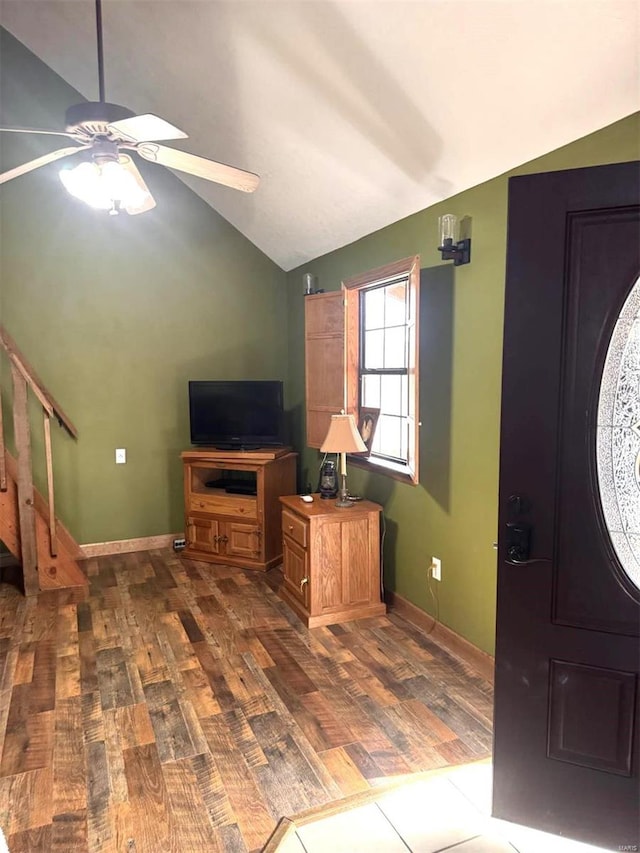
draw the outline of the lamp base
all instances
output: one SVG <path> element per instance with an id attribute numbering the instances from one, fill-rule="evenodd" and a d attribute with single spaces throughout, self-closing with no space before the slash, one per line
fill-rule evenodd
<path id="1" fill-rule="evenodd" d="M 348 496 L 348 492 L 346 486 L 346 475 L 341 475 L 342 481 L 342 485 L 339 491 L 338 496 L 335 505 L 338 508 L 348 508 L 353 506 L 353 502 L 349 501 Z"/>
<path id="2" fill-rule="evenodd" d="M 353 506 L 353 502 L 348 500 L 344 500 L 344 501 L 340 498 L 338 498 L 335 503 L 336 508 L 349 508 Z"/>

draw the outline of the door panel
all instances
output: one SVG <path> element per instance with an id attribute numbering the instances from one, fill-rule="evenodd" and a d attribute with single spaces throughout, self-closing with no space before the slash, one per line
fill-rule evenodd
<path id="1" fill-rule="evenodd" d="M 549 729 L 548 757 L 583 766 L 631 776 L 631 767 L 635 686 L 635 674 L 556 660 L 552 660 L 550 676 Z"/>
<path id="2" fill-rule="evenodd" d="M 308 564 L 308 555 L 306 551 L 287 537 L 283 538 L 283 578 L 284 584 L 294 597 L 308 608 L 309 579 Z"/>
<path id="3" fill-rule="evenodd" d="M 260 559 L 262 556 L 262 532 L 256 525 L 247 525 L 230 522 L 225 523 L 225 524 L 225 534 L 227 538 L 225 553 L 230 556 L 252 559 Z"/>
<path id="4" fill-rule="evenodd" d="M 494 739 L 494 815 L 604 846 L 638 845 L 638 740 L 638 681 L 640 608 L 638 591 L 620 569 L 601 510 L 596 465 L 596 416 L 603 366 L 616 319 L 640 271 L 640 168 L 634 163 L 514 178 L 510 184 L 501 435 L 499 548 Z M 530 555 L 514 559 L 507 542 L 507 524 L 515 524 L 530 532 Z"/>
<path id="5" fill-rule="evenodd" d="M 563 569 L 554 573 L 554 620 L 566 624 L 638 636 L 639 628 L 636 603 L 639 595 L 630 582 L 625 583 L 613 569 L 617 562 L 601 509 L 596 466 L 596 441 L 597 407 L 605 358 L 614 325 L 638 273 L 637 250 L 612 254 L 611 247 L 618 245 L 638 246 L 638 215 L 637 210 L 621 209 L 570 215 L 567 224 L 570 276 L 566 287 L 565 334 L 562 377 L 563 391 L 560 412 L 559 484 L 556 516 L 557 544 L 554 565 Z M 584 565 L 595 560 L 604 570 L 585 574 Z M 598 600 L 597 611 L 591 605 Z"/>
<path id="6" fill-rule="evenodd" d="M 189 517 L 187 521 L 187 536 L 188 546 L 197 550 L 213 554 L 219 554 L 219 548 L 218 521 L 193 517 Z"/>

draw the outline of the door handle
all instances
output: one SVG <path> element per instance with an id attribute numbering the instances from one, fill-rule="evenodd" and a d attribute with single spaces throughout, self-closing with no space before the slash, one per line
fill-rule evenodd
<path id="1" fill-rule="evenodd" d="M 506 527 L 506 538 L 507 558 L 510 562 L 517 563 L 524 563 L 528 561 L 530 556 L 531 530 L 531 525 L 524 522 L 507 522 Z"/>
<path id="2" fill-rule="evenodd" d="M 512 565 L 522 565 L 540 562 L 551 562 L 550 558 L 537 557 L 531 558 L 532 525 L 522 517 L 529 512 L 531 506 L 530 502 L 524 495 L 514 494 L 508 498 L 508 515 L 510 519 L 505 526 L 506 562 Z"/>
<path id="3" fill-rule="evenodd" d="M 302 594 L 305 584 L 308 584 L 308 579 L 309 578 L 305 577 L 301 580 L 300 585 L 300 591 Z"/>

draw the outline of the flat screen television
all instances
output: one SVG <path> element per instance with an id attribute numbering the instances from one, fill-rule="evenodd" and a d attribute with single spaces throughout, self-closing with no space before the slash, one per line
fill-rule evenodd
<path id="1" fill-rule="evenodd" d="M 253 449 L 270 446 L 285 445 L 284 433 L 283 383 L 279 381 L 189 381 L 189 403 L 191 443 L 196 446 L 208 446 L 224 449 Z"/>

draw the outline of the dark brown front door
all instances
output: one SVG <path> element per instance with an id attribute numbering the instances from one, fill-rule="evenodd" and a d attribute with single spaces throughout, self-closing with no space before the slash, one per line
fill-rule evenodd
<path id="1" fill-rule="evenodd" d="M 502 398 L 493 815 L 616 850 L 637 850 L 640 843 L 639 725 L 640 593 L 632 559 L 622 546 L 634 519 L 640 518 L 640 471 L 625 470 L 640 424 L 620 425 L 619 453 L 611 444 L 610 467 L 623 482 L 621 496 L 602 483 L 611 434 L 597 423 L 604 364 L 620 313 L 631 302 L 640 270 L 640 163 L 630 163 L 513 178 L 510 183 L 507 278 Z M 628 355 L 638 372 L 629 372 L 631 415 L 640 392 L 640 345 Z M 607 516 L 602 502 L 621 500 L 616 525 Z M 604 445 L 597 451 L 598 434 Z"/>

